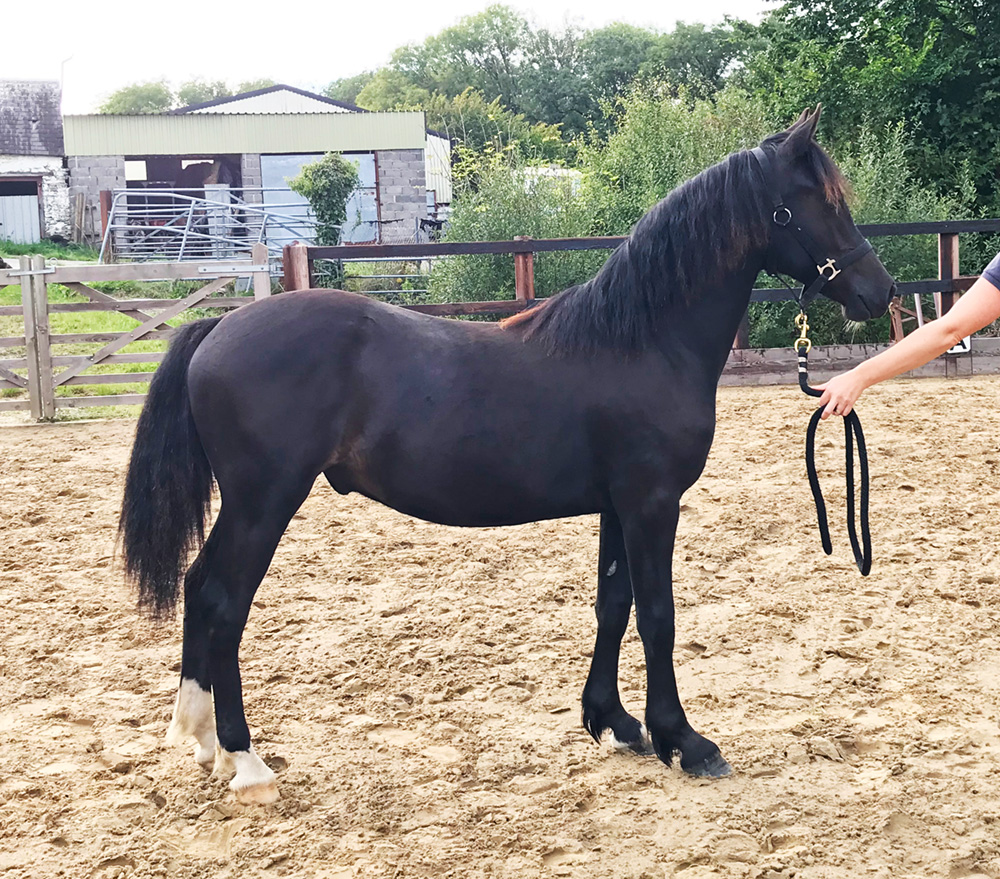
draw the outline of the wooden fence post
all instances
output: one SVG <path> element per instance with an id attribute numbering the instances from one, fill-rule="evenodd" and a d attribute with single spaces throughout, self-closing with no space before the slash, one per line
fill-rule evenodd
<path id="1" fill-rule="evenodd" d="M 45 279 L 45 260 L 43 256 L 22 257 L 20 261 L 23 312 L 26 343 L 26 357 L 28 368 L 28 386 L 31 416 L 36 420 L 49 420 L 55 417 L 55 394 L 53 383 L 48 311 L 47 286 Z"/>
<path id="2" fill-rule="evenodd" d="M 310 267 L 307 246 L 299 243 L 294 243 L 283 248 L 283 266 L 284 288 L 285 292 L 308 289 L 311 287 Z"/>
<path id="3" fill-rule="evenodd" d="M 41 419 L 41 390 L 39 384 L 39 368 L 38 364 L 34 310 L 33 286 L 31 282 L 31 257 L 21 255 L 19 262 L 24 330 L 26 342 L 26 357 L 28 374 L 27 381 L 31 418 L 37 421 Z"/>
<path id="4" fill-rule="evenodd" d="M 259 300 L 267 298 L 271 295 L 270 271 L 266 270 L 253 273 L 253 283 L 254 299 Z M 262 243 L 256 243 L 251 250 L 251 260 L 256 265 L 262 265 L 266 267 L 269 259 L 267 246 Z"/>
<path id="5" fill-rule="evenodd" d="M 943 280 L 952 280 L 959 277 L 959 236 L 955 233 L 938 233 L 939 278 Z M 941 305 L 939 317 L 946 314 L 957 300 L 958 294 L 954 292 L 941 292 Z"/>
<path id="6" fill-rule="evenodd" d="M 514 253 L 515 271 L 515 295 L 517 300 L 524 302 L 532 301 L 535 297 L 534 280 L 533 252 Z M 531 236 L 515 236 L 514 241 L 531 241 Z"/>
<path id="7" fill-rule="evenodd" d="M 904 336 L 902 306 L 902 299 L 899 295 L 892 298 L 889 306 L 890 322 L 890 343 L 894 344 L 902 340 Z"/>

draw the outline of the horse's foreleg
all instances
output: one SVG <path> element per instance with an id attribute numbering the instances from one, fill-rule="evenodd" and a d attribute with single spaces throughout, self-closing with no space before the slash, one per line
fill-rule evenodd
<path id="1" fill-rule="evenodd" d="M 694 731 L 688 722 L 679 698 L 673 664 L 675 618 L 672 588 L 672 554 L 679 513 L 679 494 L 652 492 L 643 502 L 640 509 L 621 514 L 635 602 L 637 626 L 644 647 L 647 669 L 647 698 L 646 721 L 651 741 L 658 756 L 669 765 L 674 752 L 680 752 L 682 769 L 693 775 L 715 777 L 728 775 L 731 770 L 714 743 Z"/>
<path id="2" fill-rule="evenodd" d="M 596 604 L 597 633 L 592 662 L 582 698 L 583 725 L 598 743 L 606 730 L 610 732 L 615 748 L 627 748 L 641 754 L 651 754 L 651 748 L 643 726 L 638 720 L 627 713 L 620 700 L 617 677 L 621 642 L 628 625 L 632 603 L 632 589 L 620 520 L 613 511 L 601 515 L 598 584 Z"/>

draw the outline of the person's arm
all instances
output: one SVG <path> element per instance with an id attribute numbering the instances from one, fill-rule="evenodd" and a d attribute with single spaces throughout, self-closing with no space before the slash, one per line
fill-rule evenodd
<path id="1" fill-rule="evenodd" d="M 821 418 L 826 419 L 832 414 L 844 416 L 850 412 L 860 394 L 870 386 L 918 367 L 937 357 L 967 337 L 1000 317 L 1000 290 L 994 281 L 1000 280 L 996 275 L 987 272 L 971 287 L 945 315 L 924 325 L 885 351 L 873 357 L 851 370 L 815 387 L 824 391 L 819 401 L 820 406 L 826 406 Z M 994 259 L 990 269 L 999 261 Z"/>

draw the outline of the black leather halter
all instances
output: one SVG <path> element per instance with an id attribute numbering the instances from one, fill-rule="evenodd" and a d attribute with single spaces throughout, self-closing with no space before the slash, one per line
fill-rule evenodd
<path id="1" fill-rule="evenodd" d="M 837 257 L 823 256 L 827 251 L 816 242 L 814 238 L 793 220 L 793 212 L 786 204 L 774 174 L 771 160 L 764 148 L 756 147 L 749 151 L 761 168 L 773 207 L 772 219 L 775 224 L 790 231 L 795 239 L 816 265 L 817 276 L 809 285 L 804 284 L 796 297 L 801 309 L 821 294 L 824 286 L 874 249 L 869 241 L 863 238 L 857 246 Z"/>

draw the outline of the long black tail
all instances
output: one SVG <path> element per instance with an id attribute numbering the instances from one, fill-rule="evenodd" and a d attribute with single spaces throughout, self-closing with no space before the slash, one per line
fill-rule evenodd
<path id="1" fill-rule="evenodd" d="M 139 606 L 158 619 L 173 613 L 188 554 L 203 542 L 205 521 L 210 507 L 213 484 L 212 468 L 199 438 L 190 409 L 187 378 L 189 364 L 198 346 L 222 318 L 195 321 L 178 329 L 164 359 L 151 382 L 146 402 L 139 419 L 127 474 L 119 525 L 124 548 L 124 561 L 127 577 L 138 585 Z"/>

